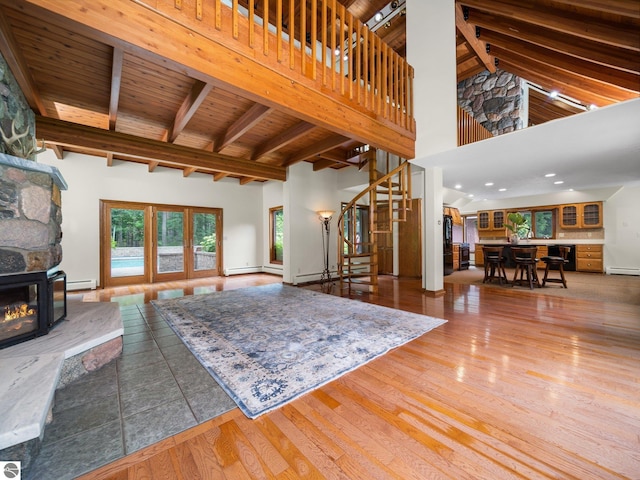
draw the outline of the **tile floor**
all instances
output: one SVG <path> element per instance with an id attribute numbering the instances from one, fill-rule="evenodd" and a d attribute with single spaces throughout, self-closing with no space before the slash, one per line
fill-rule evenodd
<path id="1" fill-rule="evenodd" d="M 56 392 L 52 423 L 46 426 L 41 452 L 23 478 L 27 480 L 64 480 L 73 478 L 221 414 L 236 406 L 185 346 L 151 304 L 126 305 L 124 301 L 120 307 L 124 327 L 123 352 L 121 356 L 98 371 L 86 375 Z"/>

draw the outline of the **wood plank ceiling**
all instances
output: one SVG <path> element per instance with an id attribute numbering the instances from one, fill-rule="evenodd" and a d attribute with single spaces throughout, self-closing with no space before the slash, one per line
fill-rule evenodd
<path id="1" fill-rule="evenodd" d="M 24 5 L 21 0 L 0 0 L 0 50 L 9 64 L 34 111 L 41 116 L 41 130 L 57 128 L 46 119 L 59 119 L 85 126 L 55 132 L 58 143 L 47 143 L 61 159 L 67 150 L 105 156 L 110 164 L 117 160 L 146 163 L 150 172 L 160 165 L 182 169 L 186 177 L 196 171 L 213 175 L 214 180 L 232 176 L 242 183 L 284 178 L 285 167 L 300 160 L 314 163 L 314 169 L 339 168 L 357 164 L 356 148 L 362 144 L 299 120 L 284 111 L 269 108 L 234 93 L 197 81 L 144 55 L 125 52 L 104 42 L 100 36 Z M 487 69 L 502 68 L 540 86 L 543 91 L 557 91 L 581 104 L 602 106 L 638 97 L 640 90 L 640 2 L 634 0 L 533 0 L 525 3 L 514 0 L 459 0 L 456 4 L 458 82 Z M 353 15 L 363 21 L 399 54 L 406 56 L 406 11 L 404 1 L 372 0 L 339 0 Z M 534 125 L 582 111 L 534 91 L 530 97 L 529 116 Z M 74 137 L 90 138 L 94 132 L 89 127 L 109 131 L 108 141 L 119 147 L 109 151 L 101 138 L 83 146 L 74 145 Z M 372 20 L 378 11 L 386 14 L 380 22 Z M 129 148 L 137 138 L 141 141 L 138 149 Z M 234 169 L 227 167 L 234 159 Z"/>
<path id="2" fill-rule="evenodd" d="M 635 98 L 640 95 L 640 1 L 632 0 L 532 0 L 525 2 L 518 0 L 460 0 L 456 2 L 457 76 L 459 82 L 494 66 L 517 75 L 540 88 L 532 91 L 529 103 L 529 124 L 537 124 L 581 112 L 592 105 L 600 107 Z M 400 15 L 393 18 L 376 32 L 401 55 L 406 55 L 405 15 Z M 353 0 L 350 8 L 371 14 L 384 8 L 388 1 Z M 544 92 L 557 92 L 559 96 L 574 100 L 577 105 L 550 98 Z"/>

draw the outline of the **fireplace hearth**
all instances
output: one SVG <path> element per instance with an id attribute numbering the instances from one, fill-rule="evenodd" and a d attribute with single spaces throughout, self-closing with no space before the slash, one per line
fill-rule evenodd
<path id="1" fill-rule="evenodd" d="M 56 324 L 65 319 L 67 311 L 66 296 L 66 274 L 61 271 L 48 272 L 42 271 L 0 276 L 0 349 L 47 334 Z"/>

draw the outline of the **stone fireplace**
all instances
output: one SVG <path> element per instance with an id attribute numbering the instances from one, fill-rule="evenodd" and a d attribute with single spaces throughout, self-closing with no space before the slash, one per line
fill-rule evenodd
<path id="1" fill-rule="evenodd" d="M 61 240 L 62 236 L 61 191 L 68 187 L 56 168 L 0 153 L 0 348 L 43 335 L 66 315 L 66 275 L 56 269 L 62 258 Z"/>

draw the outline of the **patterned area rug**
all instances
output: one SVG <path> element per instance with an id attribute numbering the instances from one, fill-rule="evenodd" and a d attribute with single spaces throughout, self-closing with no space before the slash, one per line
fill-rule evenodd
<path id="1" fill-rule="evenodd" d="M 283 285 L 274 284 L 152 302 L 187 346 L 248 417 L 255 418 L 321 386 L 379 356 L 443 324 L 446 320 L 401 311 Z"/>

